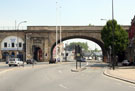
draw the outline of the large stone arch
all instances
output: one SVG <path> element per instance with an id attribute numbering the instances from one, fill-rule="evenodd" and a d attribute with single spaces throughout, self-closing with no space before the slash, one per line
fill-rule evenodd
<path id="1" fill-rule="evenodd" d="M 62 39 L 63 41 L 67 39 L 74 38 L 82 38 L 94 41 L 95 42 L 100 46 L 103 52 L 104 58 L 105 59 L 106 59 L 107 55 L 106 57 L 107 54 L 106 51 L 104 47 L 104 44 L 101 38 L 101 31 L 103 28 L 103 26 L 61 26 L 62 32 Z M 41 37 L 45 37 L 46 43 L 45 41 L 46 46 L 44 46 L 45 52 L 46 50 L 45 57 L 46 55 L 46 60 L 49 61 L 52 57 L 52 53 L 54 46 L 55 48 L 56 42 L 55 44 L 56 40 L 56 26 L 28 26 L 28 32 L 36 33 L 37 35 Z M 121 26 L 126 30 L 130 29 L 129 28 L 129 26 Z M 58 27 L 58 40 L 60 35 L 60 32 L 59 34 L 60 27 Z M 33 34 L 32 36 L 34 36 Z M 103 60 L 105 61 L 107 60 Z M 59 43 L 59 40 L 58 41 Z"/>
<path id="2" fill-rule="evenodd" d="M 90 36 L 89 36 L 75 35 L 74 36 L 70 36 L 66 37 L 68 36 L 62 38 L 62 42 L 63 41 L 70 39 L 78 38 L 85 39 L 92 41 L 96 43 L 100 46 L 103 53 L 103 60 L 106 61 L 107 53 L 104 47 L 104 43 L 100 40 L 97 39 Z M 53 56 L 53 50 L 56 45 L 56 40 L 51 47 L 51 59 Z M 57 43 L 60 43 L 60 40 L 58 40 Z"/>

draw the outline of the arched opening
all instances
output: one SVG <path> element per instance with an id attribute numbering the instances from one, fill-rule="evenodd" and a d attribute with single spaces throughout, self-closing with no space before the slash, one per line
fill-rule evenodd
<path id="1" fill-rule="evenodd" d="M 4 56 L 8 55 L 6 56 L 9 57 L 18 57 L 18 55 L 21 56 L 24 56 L 22 55 L 23 53 L 23 46 L 22 45 L 24 42 L 22 38 L 18 36 L 8 36 L 4 38 L 1 43 L 1 52 L 4 53 L 7 52 L 8 54 L 9 55 L 6 54 L 4 54 L 2 55 L 2 59 L 5 60 L 6 57 Z M 18 51 L 19 52 L 21 52 L 21 54 L 19 55 Z M 23 61 L 23 57 L 19 57 L 22 59 Z"/>
<path id="2" fill-rule="evenodd" d="M 107 55 L 106 57 L 107 53 L 106 55 L 106 50 L 105 50 L 103 42 L 99 40 L 89 37 L 85 36 L 72 36 L 68 37 L 64 38 L 63 37 L 62 42 L 66 40 L 79 38 L 82 39 L 84 39 L 92 41 L 99 45 L 101 48 L 101 49 L 103 56 L 103 60 L 106 61 L 107 61 Z M 54 55 L 53 52 L 55 48 L 56 44 L 55 42 L 51 48 L 51 58 L 52 60 Z M 60 40 L 58 40 L 58 43 L 60 43 Z"/>
<path id="3" fill-rule="evenodd" d="M 42 51 L 40 47 L 36 46 L 33 48 L 33 59 L 39 62 L 43 61 L 42 55 Z"/>

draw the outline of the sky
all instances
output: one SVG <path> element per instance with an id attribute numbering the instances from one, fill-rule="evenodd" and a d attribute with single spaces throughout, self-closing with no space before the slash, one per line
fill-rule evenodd
<path id="1" fill-rule="evenodd" d="M 52 26 L 56 25 L 56 2 L 58 2 L 57 5 L 58 8 L 57 13 L 58 18 L 57 19 L 59 23 L 61 20 L 61 24 L 64 25 L 68 26 L 71 25 L 73 26 L 78 25 L 86 25 L 90 24 L 95 25 L 105 25 L 106 21 L 102 21 L 99 19 L 103 18 L 108 20 L 111 19 L 112 15 L 111 10 L 111 1 L 113 0 L 1 0 L 0 5 L 0 13 L 1 11 L 0 18 L 0 26 L 14 26 L 15 24 L 15 19 L 17 22 L 18 23 L 25 20 L 27 21 L 27 23 L 22 25 L 23 26 L 30 26 L 37 25 L 41 26 L 45 25 L 48 26 Z M 120 25 L 130 25 L 131 19 L 134 17 L 135 13 L 135 0 L 114 0 L 114 17 Z"/>
<path id="2" fill-rule="evenodd" d="M 0 3 L 0 27 L 10 26 L 14 27 L 15 25 L 15 20 L 18 25 L 21 21 L 27 21 L 27 23 L 24 23 L 20 25 L 23 26 L 55 26 L 56 24 L 56 19 L 58 25 L 69 26 L 78 26 L 76 25 L 85 26 L 90 24 L 93 25 L 105 25 L 106 23 L 107 22 L 100 19 L 106 19 L 108 20 L 112 18 L 112 0 L 1 0 Z M 116 19 L 119 25 L 130 25 L 131 21 L 133 18 L 135 14 L 135 0 L 114 0 L 114 19 Z M 57 11 L 56 12 L 56 8 L 57 6 Z M 95 47 L 94 45 L 93 48 Z M 56 4 L 57 1 L 57 5 Z"/>

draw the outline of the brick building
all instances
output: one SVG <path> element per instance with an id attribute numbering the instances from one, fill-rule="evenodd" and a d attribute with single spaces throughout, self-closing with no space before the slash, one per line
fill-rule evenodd
<path id="1" fill-rule="evenodd" d="M 129 51 L 128 55 L 128 59 L 131 63 L 132 62 L 135 60 L 135 15 L 131 22 L 131 27 L 130 27 L 128 32 L 129 36 L 129 40 L 128 53 Z"/>

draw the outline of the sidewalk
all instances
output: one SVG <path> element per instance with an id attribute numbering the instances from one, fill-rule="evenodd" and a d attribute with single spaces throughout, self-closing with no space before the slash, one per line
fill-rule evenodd
<path id="1" fill-rule="evenodd" d="M 104 75 L 114 78 L 128 82 L 135 84 L 135 67 L 121 67 L 117 68 L 114 70 L 108 68 L 104 71 Z"/>
<path id="2" fill-rule="evenodd" d="M 4 62 L 0 62 L 0 65 L 6 65 L 6 63 Z"/>

